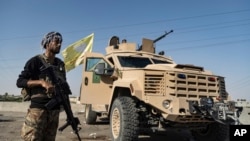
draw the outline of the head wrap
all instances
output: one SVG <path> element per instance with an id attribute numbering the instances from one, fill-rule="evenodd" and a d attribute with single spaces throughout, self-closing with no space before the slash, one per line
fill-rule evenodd
<path id="1" fill-rule="evenodd" d="M 43 47 L 44 48 L 46 48 L 46 44 L 50 43 L 54 38 L 55 40 L 55 38 L 59 40 L 59 42 L 62 42 L 63 38 L 62 40 L 62 35 L 58 32 L 53 31 L 48 33 L 43 37 L 41 44 Z"/>

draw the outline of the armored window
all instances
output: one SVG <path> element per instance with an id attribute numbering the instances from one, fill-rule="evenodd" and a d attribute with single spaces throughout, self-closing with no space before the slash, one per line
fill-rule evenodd
<path id="1" fill-rule="evenodd" d="M 150 64 L 152 64 L 152 63 L 149 58 L 138 57 L 126 56 L 118 56 L 118 59 L 122 67 L 126 67 L 137 68 L 143 68 Z"/>
<path id="2" fill-rule="evenodd" d="M 155 65 L 156 64 L 171 64 L 173 63 L 166 60 L 153 59 L 152 57 L 152 59 Z"/>

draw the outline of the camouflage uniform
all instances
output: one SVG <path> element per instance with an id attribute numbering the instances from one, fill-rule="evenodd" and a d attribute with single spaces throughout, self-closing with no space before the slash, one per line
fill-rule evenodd
<path id="1" fill-rule="evenodd" d="M 23 124 L 21 131 L 21 136 L 23 140 L 28 141 L 55 141 L 58 126 L 59 122 L 59 114 L 60 110 L 52 110 L 50 111 L 42 109 L 36 108 L 29 108 L 27 114 L 25 118 L 25 122 Z"/>

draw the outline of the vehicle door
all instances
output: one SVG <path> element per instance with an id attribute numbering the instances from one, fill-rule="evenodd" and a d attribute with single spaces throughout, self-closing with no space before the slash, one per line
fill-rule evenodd
<path id="1" fill-rule="evenodd" d="M 106 75 L 99 75 L 95 73 L 96 66 L 101 63 L 107 68 L 112 70 L 113 65 L 107 61 L 103 55 L 98 53 L 86 53 L 83 60 L 83 65 L 82 82 L 81 87 L 80 102 L 86 104 L 108 104 L 110 99 L 112 88 L 113 79 L 106 73 Z"/>

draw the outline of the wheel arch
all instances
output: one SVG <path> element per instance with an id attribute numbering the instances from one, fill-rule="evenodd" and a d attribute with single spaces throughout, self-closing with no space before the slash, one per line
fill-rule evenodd
<path id="1" fill-rule="evenodd" d="M 125 87 L 117 86 L 113 89 L 113 93 L 111 98 L 110 99 L 108 111 L 108 114 L 110 114 L 110 110 L 112 106 L 113 101 L 118 97 L 123 96 L 132 96 L 131 93 L 131 91 L 129 87 Z"/>

